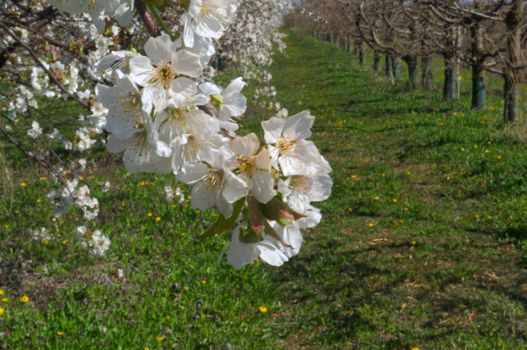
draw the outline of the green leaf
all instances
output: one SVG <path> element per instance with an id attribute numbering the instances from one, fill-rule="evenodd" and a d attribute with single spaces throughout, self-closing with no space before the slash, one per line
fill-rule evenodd
<path id="1" fill-rule="evenodd" d="M 232 230 L 235 225 L 238 218 L 242 210 L 245 203 L 245 198 L 243 198 L 234 203 L 233 207 L 233 212 L 232 216 L 227 219 L 220 215 L 220 216 L 216 222 L 212 227 L 208 229 L 206 233 L 199 237 L 202 238 L 207 238 L 223 234 Z"/>
<path id="2" fill-rule="evenodd" d="M 160 11 L 164 11 L 170 1 L 168 0 L 149 0 L 148 3 L 149 6 L 153 6 L 160 10 Z"/>

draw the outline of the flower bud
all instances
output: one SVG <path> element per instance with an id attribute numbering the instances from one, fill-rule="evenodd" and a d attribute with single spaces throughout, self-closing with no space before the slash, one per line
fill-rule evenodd
<path id="1" fill-rule="evenodd" d="M 280 224 L 284 226 L 288 225 L 294 221 L 298 220 L 305 217 L 304 215 L 298 213 L 293 210 L 282 201 L 275 197 L 265 205 L 261 205 L 263 208 L 263 213 L 266 218 L 270 220 L 279 222 Z"/>

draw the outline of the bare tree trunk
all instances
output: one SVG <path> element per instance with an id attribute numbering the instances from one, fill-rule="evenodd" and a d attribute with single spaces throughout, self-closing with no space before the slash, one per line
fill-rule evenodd
<path id="1" fill-rule="evenodd" d="M 408 89 L 413 91 L 417 88 L 418 80 L 418 60 L 416 56 L 412 55 L 408 56 L 405 56 L 403 59 L 407 65 L 408 71 Z"/>
<path id="2" fill-rule="evenodd" d="M 458 82 L 457 69 L 455 68 L 455 64 L 451 58 L 445 57 L 444 60 L 445 64 L 444 75 L 443 96 L 443 100 L 448 101 L 453 101 L 458 99 Z"/>
<path id="3" fill-rule="evenodd" d="M 433 86 L 433 73 L 431 64 L 433 59 L 429 56 L 425 56 L 421 58 L 421 88 L 424 90 L 432 90 Z"/>
<path id="4" fill-rule="evenodd" d="M 373 69 L 375 72 L 379 72 L 380 68 L 381 60 L 381 52 L 377 50 L 374 51 Z"/>
<path id="5" fill-rule="evenodd" d="M 471 105 L 472 109 L 477 110 L 486 109 L 486 90 L 484 74 L 484 61 L 485 59 L 483 55 L 483 29 L 481 19 L 477 18 L 470 28 L 472 45 L 471 43 L 472 75 L 472 88 Z M 479 0 L 475 2 L 475 6 L 482 6 L 482 2 Z"/>
<path id="6" fill-rule="evenodd" d="M 400 80 L 401 78 L 402 73 L 401 72 L 401 59 L 398 57 L 393 57 L 392 61 L 393 69 L 393 76 L 394 80 Z"/>
<path id="7" fill-rule="evenodd" d="M 358 53 L 359 61 L 360 65 L 364 65 L 365 63 L 365 58 L 364 45 L 362 41 L 359 41 L 357 47 L 358 45 Z"/>
<path id="8" fill-rule="evenodd" d="M 486 88 L 484 74 L 484 70 L 483 63 L 479 61 L 472 63 L 472 94 L 471 105 L 472 109 L 477 110 L 481 110 L 486 108 Z"/>
<path id="9" fill-rule="evenodd" d="M 523 62 L 521 42 L 522 40 L 522 33 L 521 26 L 524 13 L 524 4 L 523 0 L 514 0 L 511 8 L 506 18 L 506 23 L 508 32 L 507 39 L 508 60 L 505 64 L 504 71 L 504 109 L 503 114 L 505 123 L 510 123 L 519 119 L 519 91 L 518 86 Z"/>
<path id="10" fill-rule="evenodd" d="M 394 77 L 393 66 L 393 56 L 390 54 L 386 54 L 385 59 L 385 75 L 393 81 Z"/>

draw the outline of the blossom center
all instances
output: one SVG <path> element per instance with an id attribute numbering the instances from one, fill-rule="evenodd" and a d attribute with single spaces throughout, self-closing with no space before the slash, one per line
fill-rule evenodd
<path id="1" fill-rule="evenodd" d="M 238 156 L 237 161 L 238 159 L 238 168 L 242 174 L 249 175 L 253 175 L 256 170 L 256 157 L 252 156 Z"/>
<path id="2" fill-rule="evenodd" d="M 291 181 L 291 186 L 296 189 L 301 191 L 306 192 L 309 190 L 310 186 L 310 185 L 306 177 L 302 176 L 292 176 Z"/>
<path id="3" fill-rule="evenodd" d="M 213 188 L 216 189 L 222 188 L 224 184 L 225 180 L 224 174 L 223 170 L 214 169 L 210 169 L 207 175 L 205 180 L 208 185 Z"/>
<path id="4" fill-rule="evenodd" d="M 276 144 L 277 149 L 278 148 L 281 155 L 285 154 L 291 150 L 295 144 L 296 143 L 295 141 L 291 141 L 287 139 L 283 138 L 279 138 Z"/>
<path id="5" fill-rule="evenodd" d="M 151 84 L 158 84 L 162 86 L 166 91 L 170 88 L 172 81 L 176 78 L 176 74 L 171 64 L 169 62 L 164 64 L 160 65 L 154 69 L 153 75 L 150 81 Z"/>

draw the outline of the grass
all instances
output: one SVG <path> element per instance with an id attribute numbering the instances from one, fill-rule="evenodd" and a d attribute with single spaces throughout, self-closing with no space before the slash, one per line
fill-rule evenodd
<path id="1" fill-rule="evenodd" d="M 51 209 L 42 199 L 53 186 L 35 168 L 31 171 L 14 149 L 4 149 L 11 176 L 10 198 L 0 199 L 0 288 L 4 290 L 0 323 L 0 348 L 29 349 L 283 349 L 523 349 L 527 347 L 527 225 L 524 218 L 527 211 L 527 150 L 501 124 L 498 79 L 490 79 L 489 111 L 468 112 L 468 77 L 464 75 L 462 100 L 452 104 L 443 103 L 438 92 L 404 93 L 404 81 L 392 87 L 386 79 L 357 64 L 354 56 L 291 30 L 287 56 L 277 55 L 272 71 L 281 103 L 293 113 L 308 109 L 317 116 L 313 138 L 332 165 L 335 184 L 333 197 L 321 205 L 325 217 L 320 227 L 305 234 L 304 250 L 281 270 L 258 264 L 237 272 L 216 259 L 227 243 L 219 238 L 204 241 L 194 238 L 212 217 L 190 209 L 187 201 L 179 206 L 164 202 L 164 185 L 176 185 L 172 176 L 127 175 L 117 159 L 98 149 L 91 156 L 100 170 L 82 180 L 98 189 L 109 179 L 112 189 L 95 193 L 103 206 L 96 226 L 113 239 L 109 255 L 103 259 L 91 257 L 75 245 L 75 230 L 80 213 L 70 212 L 50 226 Z M 54 239 L 46 243 L 31 241 L 27 229 L 43 226 L 54 229 Z M 242 130 L 257 130 L 257 120 L 247 120 Z M 79 111 L 71 110 L 64 117 L 74 118 Z M 118 278 L 118 268 L 124 271 L 125 281 Z M 29 304 L 19 301 L 23 295 L 29 296 Z M 436 63 L 436 77 L 439 81 L 440 65 Z M 269 310 L 262 314 L 260 305 Z"/>

